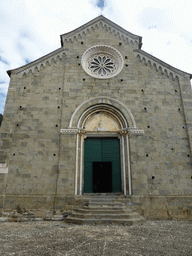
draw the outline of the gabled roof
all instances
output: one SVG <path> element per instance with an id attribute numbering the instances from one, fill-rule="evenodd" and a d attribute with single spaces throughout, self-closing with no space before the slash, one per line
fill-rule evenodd
<path id="1" fill-rule="evenodd" d="M 63 48 L 65 41 L 71 41 L 77 40 L 87 33 L 89 33 L 94 30 L 100 27 L 119 37 L 123 40 L 128 43 L 132 42 L 138 44 L 138 49 L 134 49 L 134 55 L 139 56 L 140 60 L 144 60 L 146 63 L 150 63 L 151 67 L 155 65 L 157 69 L 161 68 L 162 72 L 167 72 L 168 76 L 172 74 L 174 78 L 176 75 L 180 75 L 184 77 L 188 77 L 192 80 L 192 74 L 190 74 L 181 70 L 177 69 L 155 57 L 141 50 L 142 42 L 142 37 L 133 34 L 127 31 L 113 22 L 101 15 L 96 18 L 83 25 L 76 29 L 70 32 L 60 35 L 62 47 L 36 60 L 21 67 L 11 70 L 7 71 L 8 75 L 22 73 L 27 73 L 31 70 L 32 74 L 35 69 L 40 70 L 41 66 L 45 67 L 48 63 L 50 66 L 52 61 L 56 62 L 58 59 L 62 59 L 68 49 Z"/>
<path id="2" fill-rule="evenodd" d="M 121 27 L 115 23 L 108 19 L 102 15 L 101 15 L 96 18 L 83 25 L 76 29 L 70 32 L 60 35 L 61 41 L 61 46 L 63 47 L 65 41 L 74 41 L 76 38 L 76 41 L 79 37 L 82 38 L 83 34 L 85 35 L 86 33 L 96 29 L 97 28 L 101 26 L 115 35 L 120 37 L 128 42 L 137 42 L 140 50 L 142 43 L 142 37 L 139 36 L 131 33 Z"/>

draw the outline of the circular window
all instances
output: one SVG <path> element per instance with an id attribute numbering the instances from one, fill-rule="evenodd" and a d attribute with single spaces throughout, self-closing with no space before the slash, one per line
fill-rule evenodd
<path id="1" fill-rule="evenodd" d="M 97 45 L 88 49 L 83 55 L 81 61 L 82 66 L 86 73 L 93 77 L 101 79 L 105 79 L 113 77 L 117 75 L 122 70 L 123 66 L 123 59 L 121 55 L 117 50 L 112 47 L 104 45 Z"/>

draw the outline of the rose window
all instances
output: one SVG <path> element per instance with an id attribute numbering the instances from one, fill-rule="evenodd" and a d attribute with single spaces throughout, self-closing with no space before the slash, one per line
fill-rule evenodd
<path id="1" fill-rule="evenodd" d="M 82 66 L 85 72 L 87 73 L 91 76 L 96 78 L 105 79 L 113 77 L 119 73 L 122 70 L 123 66 L 123 59 L 120 53 L 114 48 L 109 46 L 103 45 L 99 45 L 89 48 L 83 55 L 81 61 Z"/>
<path id="2" fill-rule="evenodd" d="M 102 77 L 106 76 L 110 76 L 114 73 L 116 69 L 116 65 L 115 60 L 111 57 L 106 55 L 100 54 L 95 56 L 91 58 L 90 58 L 89 62 L 89 66 L 88 67 L 91 72 L 99 77 L 100 76 Z"/>

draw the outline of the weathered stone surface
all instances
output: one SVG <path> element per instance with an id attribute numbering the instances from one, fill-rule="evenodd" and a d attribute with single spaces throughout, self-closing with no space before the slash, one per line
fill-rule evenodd
<path id="1" fill-rule="evenodd" d="M 84 173 L 83 156 L 83 142 L 86 137 L 90 136 L 89 132 L 97 132 L 96 136 L 111 136 L 112 132 L 119 129 L 115 136 L 121 139 L 121 166 L 122 194 L 131 195 L 136 210 L 147 218 L 172 218 L 191 219 L 191 205 L 190 201 L 192 194 L 192 157 L 191 93 L 190 74 L 175 69 L 141 50 L 139 45 L 140 39 L 100 16 L 93 23 L 86 25 L 81 28 L 84 32 L 78 32 L 73 39 L 74 33 L 67 35 L 72 38 L 64 39 L 62 47 L 37 61 L 12 71 L 2 125 L 0 129 L 0 163 L 6 163 L 8 167 L 8 174 L 1 174 L 0 185 L 0 207 L 7 211 L 13 211 L 18 205 L 27 210 L 42 210 L 49 211 L 54 209 L 71 210 L 77 203 L 75 195 L 83 192 Z M 124 59 L 124 65 L 122 70 L 118 75 L 108 79 L 99 79 L 89 76 L 82 68 L 80 61 L 84 52 L 91 47 L 98 44 L 103 45 L 109 45 L 118 50 Z M 89 125 L 93 118 L 93 122 L 90 131 L 86 132 L 84 126 Z M 107 121 L 111 125 L 98 124 L 102 120 Z M 100 120 L 94 118 L 94 114 L 99 112 Z M 60 134 L 60 129 L 65 129 L 65 134 Z M 128 146 L 125 142 L 128 137 Z M 91 112 L 92 107 L 95 112 Z"/>

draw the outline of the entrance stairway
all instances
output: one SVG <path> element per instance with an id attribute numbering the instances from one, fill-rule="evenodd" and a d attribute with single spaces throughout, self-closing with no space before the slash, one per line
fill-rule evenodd
<path id="1" fill-rule="evenodd" d="M 135 212 L 133 212 L 129 205 L 129 199 L 125 198 L 120 195 L 112 194 L 91 194 L 84 199 L 89 201 L 88 206 L 82 206 L 72 212 L 73 213 L 66 218 L 66 223 L 94 225 L 107 225 L 111 224 L 118 225 L 131 225 L 137 223 L 141 223 L 145 222 L 145 218 Z"/>

